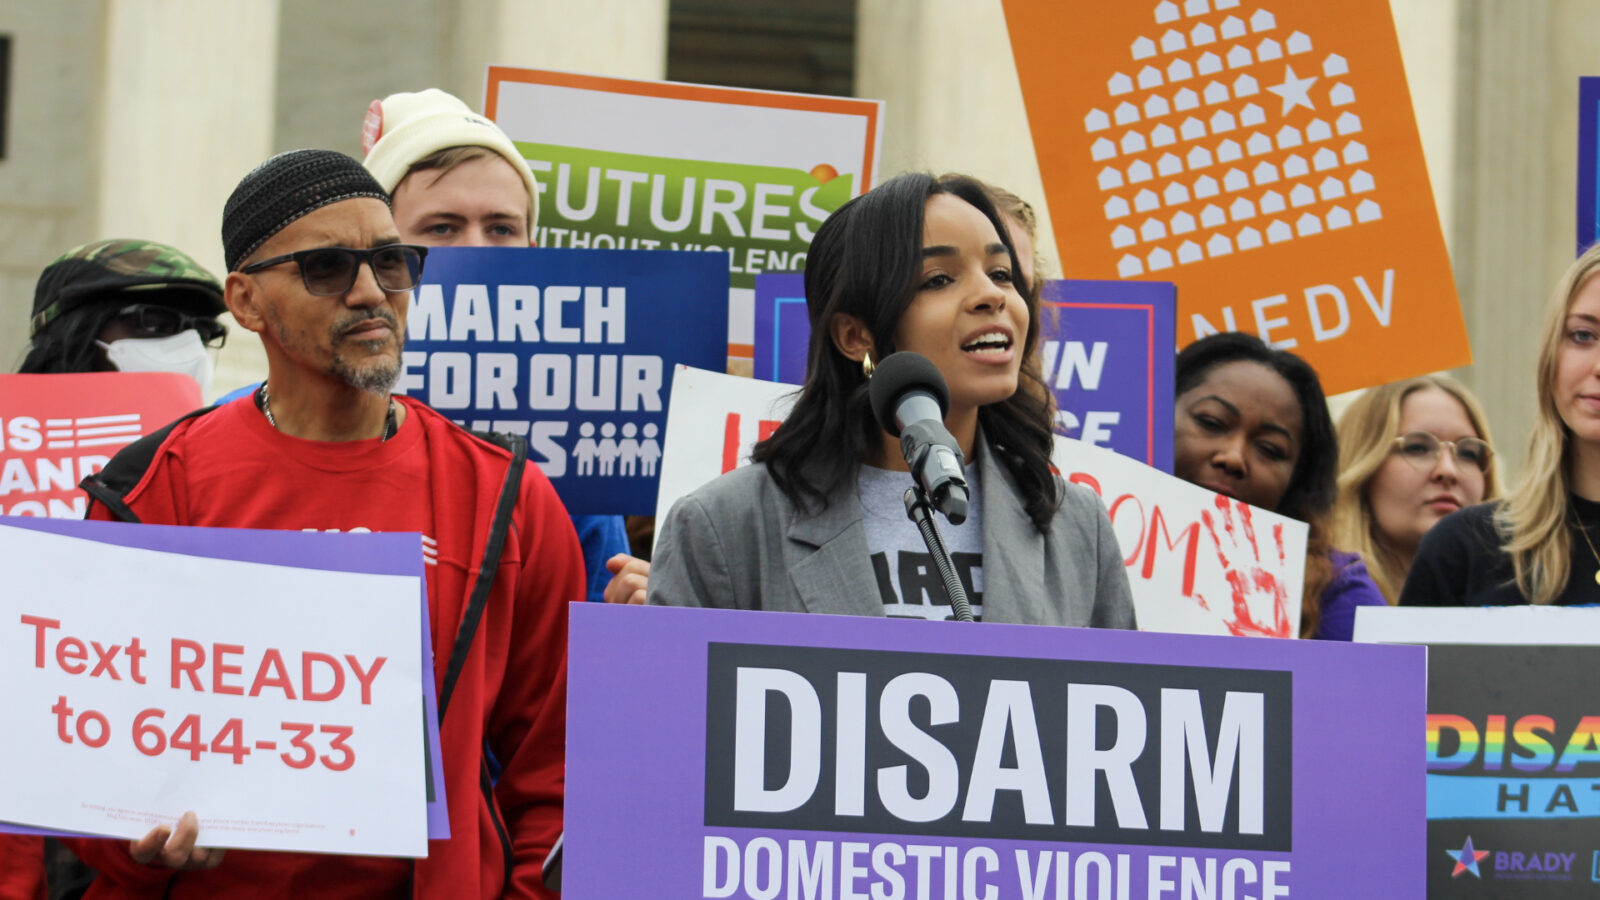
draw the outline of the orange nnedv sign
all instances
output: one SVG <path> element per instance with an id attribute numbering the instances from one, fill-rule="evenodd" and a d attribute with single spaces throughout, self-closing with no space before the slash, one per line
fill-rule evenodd
<path id="1" fill-rule="evenodd" d="M 1330 394 L 1469 363 L 1471 354 L 1433 200 L 1387 0 L 1267 0 L 1003 0 L 1064 274 L 1073 278 L 1156 279 L 1178 284 L 1178 344 L 1218 331 L 1245 330 L 1304 356 L 1317 368 Z"/>

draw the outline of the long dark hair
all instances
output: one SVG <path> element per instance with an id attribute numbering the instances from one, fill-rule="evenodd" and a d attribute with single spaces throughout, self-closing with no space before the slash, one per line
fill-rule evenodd
<path id="1" fill-rule="evenodd" d="M 792 412 L 771 437 L 755 446 L 752 459 L 765 463 L 777 486 L 795 506 L 826 505 L 828 496 L 853 480 L 860 462 L 881 446 L 882 433 L 870 410 L 866 378 L 859 364 L 842 355 L 834 345 L 831 324 L 840 313 L 857 317 L 873 335 L 873 358 L 879 360 L 894 352 L 894 328 L 913 298 L 921 274 L 924 209 L 928 198 L 949 193 L 979 210 L 991 223 L 1010 253 L 1015 282 L 1029 312 L 1028 331 L 1018 351 L 1024 353 L 1018 389 L 1009 399 L 980 407 L 977 419 L 987 441 L 1019 488 L 1028 515 L 1038 529 L 1045 532 L 1060 501 L 1058 483 L 1049 466 L 1053 444 L 1050 393 L 1042 382 L 1037 354 L 1039 307 L 1036 293 L 1023 280 L 1016 253 L 1003 222 L 981 182 L 964 176 L 916 174 L 901 175 L 842 205 L 819 228 L 809 248 L 804 277 L 811 331 L 806 379 Z"/>
<path id="2" fill-rule="evenodd" d="M 120 302 L 105 301 L 88 303 L 69 310 L 46 325 L 32 338 L 18 372 L 32 374 L 65 374 L 115 370 L 96 341 L 106 326 L 119 315 L 122 306 Z"/>
<path id="3" fill-rule="evenodd" d="M 1256 336 L 1237 332 L 1210 335 L 1188 345 L 1178 355 L 1175 366 L 1175 396 L 1180 396 L 1200 384 L 1213 369 L 1228 363 L 1243 361 L 1258 363 L 1281 376 L 1290 387 L 1302 412 L 1302 433 L 1298 457 L 1285 493 L 1275 512 L 1306 522 L 1309 526 L 1301 627 L 1302 636 L 1314 633 L 1320 612 L 1321 595 L 1334 576 L 1330 555 L 1329 517 L 1337 495 L 1338 445 L 1334 426 L 1317 373 L 1305 360 L 1290 352 L 1272 348 Z"/>

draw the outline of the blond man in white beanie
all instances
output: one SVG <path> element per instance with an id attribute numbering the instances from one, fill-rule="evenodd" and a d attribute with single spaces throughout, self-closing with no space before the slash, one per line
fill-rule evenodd
<path id="1" fill-rule="evenodd" d="M 538 211 L 538 183 L 513 143 L 495 123 L 473 111 L 459 99 L 436 88 L 419 92 L 394 94 L 370 104 L 363 130 L 364 165 L 392 196 L 402 239 L 432 246 L 529 246 Z"/>
<path id="2" fill-rule="evenodd" d="M 402 241 L 431 246 L 530 247 L 538 213 L 539 185 L 510 138 L 492 121 L 472 111 L 463 101 L 441 90 L 394 94 L 370 104 L 363 129 L 364 166 L 392 196 L 392 210 Z M 572 516 L 585 560 L 587 600 L 601 601 L 611 576 L 606 562 L 629 551 L 626 530 L 621 516 Z M 612 564 L 618 569 L 632 563 L 629 572 L 647 571 L 647 564 L 629 557 Z"/>

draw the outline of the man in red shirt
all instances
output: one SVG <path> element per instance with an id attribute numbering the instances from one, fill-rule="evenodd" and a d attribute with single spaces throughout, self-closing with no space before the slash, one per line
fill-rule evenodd
<path id="1" fill-rule="evenodd" d="M 94 499 L 90 517 L 184 525 L 336 531 L 414 531 L 423 533 L 451 839 L 431 842 L 427 859 L 406 860 L 242 851 L 208 851 L 192 817 L 130 844 L 81 841 L 79 852 L 102 873 L 87 897 L 150 896 L 185 897 L 535 897 L 546 896 L 539 869 L 561 827 L 565 709 L 567 600 L 582 596 L 583 563 L 570 521 L 546 478 L 527 462 L 521 439 L 490 440 L 465 431 L 417 400 L 389 395 L 399 373 L 410 290 L 418 281 L 426 248 L 401 243 L 385 192 L 357 161 L 330 151 L 294 151 L 273 157 L 244 178 L 224 207 L 225 300 L 240 326 L 260 334 L 270 363 L 268 381 L 254 394 L 184 419 L 130 446 L 83 486 Z M 495 781 L 488 754 L 502 767 Z"/>

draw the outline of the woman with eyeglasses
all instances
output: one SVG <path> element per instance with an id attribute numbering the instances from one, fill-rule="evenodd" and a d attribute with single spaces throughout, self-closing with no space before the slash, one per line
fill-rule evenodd
<path id="1" fill-rule="evenodd" d="M 180 250 L 152 241 L 114 239 L 95 242 L 68 251 L 44 270 L 37 283 L 30 329 L 30 342 L 19 373 L 75 373 L 105 371 L 170 371 L 191 375 L 206 393 L 212 373 L 211 351 L 223 346 L 227 330 L 216 318 L 226 310 L 219 281 Z"/>
<path id="2" fill-rule="evenodd" d="M 1218 493 L 1309 524 L 1303 585 L 1300 636 L 1329 640 L 1351 640 L 1356 606 L 1385 604 L 1358 554 L 1334 549 L 1329 534 L 1338 463 L 1335 433 L 1318 376 L 1308 363 L 1292 353 L 1272 348 L 1251 334 L 1226 333 L 1207 336 L 1185 347 L 1176 359 L 1174 475 Z"/>
<path id="3" fill-rule="evenodd" d="M 1431 375 L 1370 388 L 1348 407 L 1339 420 L 1340 456 L 1343 462 L 1334 514 L 1337 544 L 1360 554 L 1386 600 L 1395 604 L 1423 536 L 1446 516 L 1462 508 L 1497 499 L 1499 495 L 1487 419 L 1478 401 L 1461 383 L 1447 376 Z"/>
<path id="4" fill-rule="evenodd" d="M 1502 501 L 1468 508 L 1442 519 L 1423 539 L 1400 596 L 1400 605 L 1469 606 L 1536 604 L 1579 605 L 1600 603 L 1600 452 L 1600 271 L 1600 245 L 1588 249 L 1567 269 L 1547 303 L 1537 364 L 1535 419 L 1521 476 Z"/>

